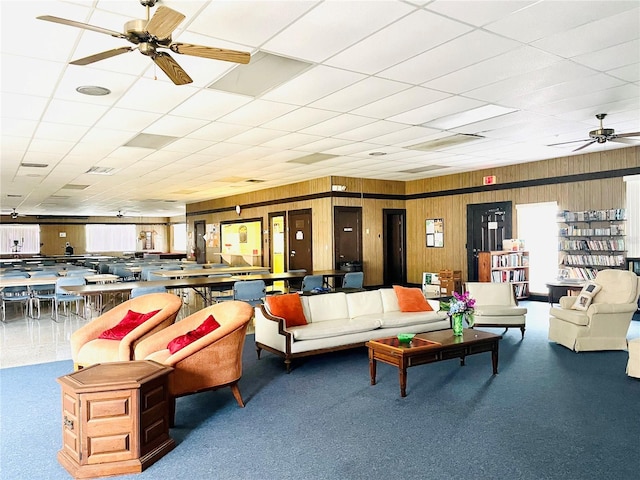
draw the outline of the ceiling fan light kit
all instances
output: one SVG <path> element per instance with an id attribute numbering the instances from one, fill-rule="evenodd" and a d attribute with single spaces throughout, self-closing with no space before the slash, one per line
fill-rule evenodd
<path id="1" fill-rule="evenodd" d="M 167 49 L 174 53 L 244 64 L 250 63 L 250 53 L 234 50 L 182 43 L 173 43 L 171 34 L 185 18 L 184 14 L 163 6 L 158 7 L 153 16 L 150 17 L 150 8 L 155 6 L 156 0 L 139 0 L 142 6 L 147 8 L 147 20 L 137 19 L 126 22 L 124 26 L 124 33 L 114 31 L 100 27 L 49 15 L 40 16 L 36 18 L 43 20 L 93 31 L 124 39 L 137 46 L 127 46 L 117 48 L 72 61 L 70 64 L 83 66 L 135 50 L 137 50 L 144 55 L 149 56 L 174 84 L 182 85 L 194 82 L 186 72 L 173 58 L 170 54 L 158 49 Z"/>

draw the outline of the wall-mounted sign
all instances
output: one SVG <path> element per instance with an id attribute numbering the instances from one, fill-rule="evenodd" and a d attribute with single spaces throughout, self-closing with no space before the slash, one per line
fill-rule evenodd
<path id="1" fill-rule="evenodd" d="M 483 185 L 492 185 L 496 184 L 497 181 L 496 176 L 492 175 L 490 176 L 484 176 L 483 179 Z"/>
<path id="2" fill-rule="evenodd" d="M 351 227 L 344 227 L 343 230 L 345 232 L 353 232 L 353 228 Z"/>

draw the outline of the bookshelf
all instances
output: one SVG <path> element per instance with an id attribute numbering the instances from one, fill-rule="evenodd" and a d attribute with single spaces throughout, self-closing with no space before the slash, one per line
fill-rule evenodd
<path id="1" fill-rule="evenodd" d="M 504 283 L 508 282 L 512 284 L 517 299 L 529 298 L 529 251 L 487 251 L 478 253 L 478 280 L 482 282 L 499 282 Z"/>
<path id="2" fill-rule="evenodd" d="M 558 238 L 559 260 L 561 275 L 566 278 L 573 278 L 589 280 L 594 278 L 599 270 L 607 268 L 626 268 L 625 221 L 625 209 L 610 209 L 575 212 L 563 211 L 558 213 L 559 233 Z"/>

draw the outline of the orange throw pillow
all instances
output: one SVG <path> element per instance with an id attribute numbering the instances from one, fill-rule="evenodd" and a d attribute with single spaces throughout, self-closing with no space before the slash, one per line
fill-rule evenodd
<path id="1" fill-rule="evenodd" d="M 282 317 L 285 321 L 286 327 L 301 326 L 307 324 L 299 294 L 297 293 L 292 293 L 290 294 L 274 295 L 266 297 L 266 301 L 269 311 L 275 316 Z"/>
<path id="2" fill-rule="evenodd" d="M 427 301 L 419 288 L 411 288 L 394 285 L 392 285 L 397 297 L 399 306 L 402 312 L 410 312 L 433 311 L 432 307 Z"/>

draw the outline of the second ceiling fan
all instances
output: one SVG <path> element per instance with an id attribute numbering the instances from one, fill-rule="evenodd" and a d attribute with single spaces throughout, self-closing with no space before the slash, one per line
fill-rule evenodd
<path id="1" fill-rule="evenodd" d="M 603 119 L 608 115 L 605 113 L 596 114 L 596 118 L 600 121 L 600 128 L 589 132 L 589 138 L 587 139 L 567 142 L 563 142 L 549 145 L 547 146 L 554 146 L 573 143 L 587 142 L 572 151 L 575 152 L 583 149 L 595 143 L 606 143 L 607 141 L 611 141 L 623 143 L 636 144 L 634 140 L 629 139 L 628 137 L 636 137 L 640 136 L 640 132 L 635 132 L 616 134 L 614 129 L 604 128 L 603 123 Z"/>
<path id="2" fill-rule="evenodd" d="M 69 62 L 73 65 L 86 65 L 135 50 L 150 57 L 176 85 L 188 84 L 193 81 L 182 67 L 174 60 L 170 54 L 160 49 L 166 49 L 175 53 L 245 64 L 249 63 L 251 55 L 247 52 L 176 42 L 172 41 L 171 34 L 184 19 L 184 15 L 167 7 L 160 6 L 150 18 L 150 7 L 154 6 L 157 0 L 140 0 L 141 5 L 147 8 L 147 20 L 137 19 L 125 23 L 123 33 L 63 18 L 47 15 L 36 17 L 39 19 L 85 29 L 127 40 L 137 46 L 124 46 Z"/>

